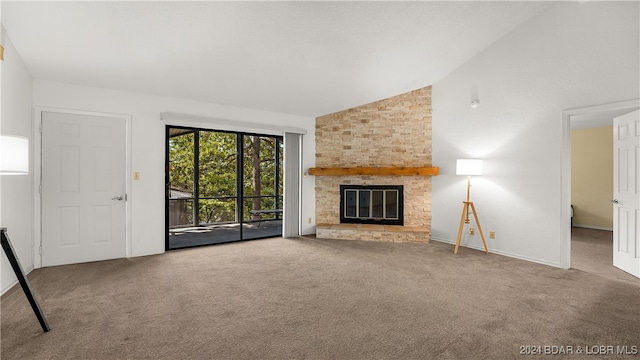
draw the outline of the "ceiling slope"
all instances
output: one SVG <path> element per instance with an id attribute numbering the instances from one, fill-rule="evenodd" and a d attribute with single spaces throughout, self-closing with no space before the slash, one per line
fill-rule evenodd
<path id="1" fill-rule="evenodd" d="M 34 2 L 2 1 L 2 23 L 34 78 L 82 85 L 176 97 L 228 105 L 316 117 L 431 85 L 523 22 L 545 10 L 550 2 L 436 2 L 196 2 L 74 2 L 60 1 Z"/>

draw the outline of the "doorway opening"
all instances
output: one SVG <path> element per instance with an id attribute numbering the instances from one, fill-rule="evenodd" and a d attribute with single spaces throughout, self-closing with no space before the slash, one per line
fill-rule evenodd
<path id="1" fill-rule="evenodd" d="M 606 126 L 613 125 L 613 118 L 637 110 L 640 106 L 640 99 L 589 107 L 574 109 L 563 111 L 563 150 L 562 157 L 563 161 L 562 172 L 562 202 L 561 206 L 562 212 L 562 236 L 563 240 L 562 247 L 562 267 L 566 269 L 570 268 L 572 263 L 571 259 L 572 251 L 571 243 L 572 239 L 572 227 L 574 212 L 572 208 L 572 200 L 571 139 L 571 133 L 572 129 L 581 128 L 595 128 L 601 126 Z M 613 267 L 613 262 L 608 265 Z M 611 242 L 610 247 L 614 246 Z"/>
<path id="2" fill-rule="evenodd" d="M 198 246 L 283 236 L 283 165 L 284 145 L 282 136 L 254 134 L 175 126 L 166 126 L 166 250 Z"/>

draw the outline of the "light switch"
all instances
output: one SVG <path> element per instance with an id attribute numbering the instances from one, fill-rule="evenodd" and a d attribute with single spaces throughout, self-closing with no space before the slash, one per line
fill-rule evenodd
<path id="1" fill-rule="evenodd" d="M 140 180 L 140 173 L 136 171 L 137 172 L 133 172 L 133 180 Z"/>

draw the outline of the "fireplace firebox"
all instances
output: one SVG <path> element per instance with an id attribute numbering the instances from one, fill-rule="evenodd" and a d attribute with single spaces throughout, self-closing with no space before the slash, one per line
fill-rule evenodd
<path id="1" fill-rule="evenodd" d="M 340 223 L 347 223 L 374 224 L 383 225 L 404 225 L 403 214 L 403 185 L 340 185 Z"/>

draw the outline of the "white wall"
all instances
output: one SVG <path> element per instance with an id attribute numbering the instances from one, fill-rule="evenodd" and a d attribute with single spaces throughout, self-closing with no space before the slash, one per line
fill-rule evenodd
<path id="1" fill-rule="evenodd" d="M 140 173 L 140 180 L 131 182 L 132 187 L 129 196 L 131 203 L 131 234 L 132 256 L 139 256 L 164 252 L 165 241 L 164 196 L 165 166 L 165 126 L 167 122 L 160 120 L 160 112 L 170 112 L 257 124 L 256 128 L 244 127 L 245 131 L 265 132 L 258 126 L 265 124 L 302 128 L 306 129 L 308 133 L 303 136 L 304 169 L 313 166 L 315 147 L 313 118 L 226 106 L 174 98 L 72 85 L 35 79 L 34 84 L 34 92 L 33 101 L 35 106 L 49 107 L 128 115 L 132 116 L 131 144 L 131 170 Z M 312 178 L 305 178 L 303 182 L 302 209 L 302 234 L 315 233 L 314 224 L 308 224 L 306 219 L 310 217 L 314 218 L 314 186 Z M 205 122 L 191 124 L 195 126 L 214 126 Z"/>
<path id="2" fill-rule="evenodd" d="M 4 28 L 2 28 L 2 44 L 5 48 L 4 61 L 0 63 L 2 67 L 1 88 L 1 118 L 0 133 L 10 135 L 19 135 L 31 138 L 32 134 L 32 78 L 12 43 Z M 6 228 L 17 256 L 25 272 L 29 272 L 34 266 L 32 232 L 32 187 L 33 171 L 29 175 L 9 176 L 1 176 L 0 181 L 1 226 Z M 3 252 L 0 261 L 1 270 L 0 288 L 3 293 L 17 281 L 13 271 Z"/>
<path id="3" fill-rule="evenodd" d="M 497 232 L 496 240 L 487 239 L 490 251 L 561 267 L 561 246 L 564 240 L 561 222 L 561 186 L 564 181 L 561 177 L 562 123 L 561 110 L 640 98 L 639 2 L 563 2 L 555 4 L 489 47 L 433 86 L 433 164 L 440 167 L 442 174 L 433 178 L 433 240 L 455 242 L 465 192 L 466 178 L 455 175 L 455 158 L 476 157 L 485 159 L 485 175 L 472 180 L 471 200 L 475 202 L 483 230 Z M 465 237 L 463 244 L 478 248 L 482 246 L 478 235 Z M 481 105 L 475 109 L 470 108 L 469 103 L 477 95 Z"/>

